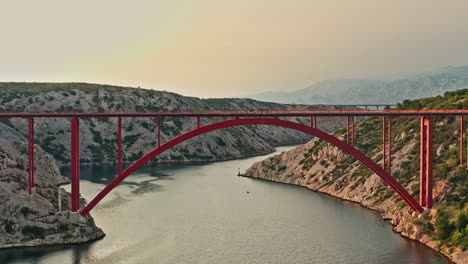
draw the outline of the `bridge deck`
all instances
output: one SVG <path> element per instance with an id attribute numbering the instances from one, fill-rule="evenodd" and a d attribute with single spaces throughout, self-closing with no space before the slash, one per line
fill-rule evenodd
<path id="1" fill-rule="evenodd" d="M 277 110 L 267 111 L 85 111 L 47 111 L 33 112 L 0 112 L 0 118 L 38 118 L 57 117 L 70 118 L 77 117 L 81 118 L 102 117 L 285 117 L 292 116 L 296 117 L 325 116 L 461 116 L 468 115 L 468 109 L 454 110 L 396 110 L 390 109 L 388 110 L 285 110 L 275 111 Z"/>

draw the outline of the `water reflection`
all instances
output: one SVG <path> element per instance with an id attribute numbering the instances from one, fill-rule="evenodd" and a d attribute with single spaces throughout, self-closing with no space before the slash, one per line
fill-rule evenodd
<path id="1" fill-rule="evenodd" d="M 107 165 L 93 166 L 90 165 L 86 166 L 82 166 L 80 169 L 80 176 L 81 180 L 86 180 L 94 183 L 107 185 L 109 183 L 117 176 L 117 167 L 113 165 Z M 201 166 L 205 166 L 208 164 L 206 163 L 174 164 L 169 163 L 165 164 L 151 165 L 146 165 L 137 170 L 134 174 L 145 174 L 149 176 L 159 178 L 163 178 L 166 180 L 170 180 L 170 177 L 173 170 Z M 71 167 L 62 167 L 60 170 L 63 175 L 71 176 Z"/>
<path id="2" fill-rule="evenodd" d="M 88 255 L 90 248 L 90 243 L 86 243 L 86 244 L 74 246 L 72 248 L 72 256 L 73 264 L 79 264 L 83 263 L 82 260 L 87 258 L 89 254 Z"/>
<path id="3" fill-rule="evenodd" d="M 38 263 L 42 264 L 85 263 L 161 263 L 165 264 L 180 263 L 326 263 L 418 264 L 422 263 L 445 264 L 449 262 L 420 244 L 404 239 L 391 231 L 391 225 L 381 220 L 379 215 L 356 204 L 339 200 L 298 187 L 235 176 L 239 168 L 245 171 L 253 162 L 263 160 L 263 156 L 247 159 L 208 164 L 163 165 L 143 167 L 115 189 L 103 202 L 91 212 L 97 223 L 108 234 L 103 240 L 76 246 L 69 246 L 8 250 L 0 251 L 0 263 Z M 81 191 L 84 198 L 90 199 L 116 176 L 115 166 L 82 167 Z M 143 182 L 151 182 L 162 186 L 164 191 L 146 192 L 139 195 L 132 194 L 134 184 Z M 114 203 L 117 198 L 125 199 L 123 203 Z M 69 170 L 65 168 L 63 172 L 68 175 Z"/>

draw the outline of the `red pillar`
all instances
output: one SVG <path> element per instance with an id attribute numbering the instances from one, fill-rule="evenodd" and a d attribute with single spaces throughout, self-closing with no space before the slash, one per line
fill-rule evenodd
<path id="1" fill-rule="evenodd" d="M 386 146 L 387 138 L 386 121 L 386 117 L 383 117 L 382 127 L 383 139 L 383 169 L 386 170 L 387 162 L 386 164 L 387 159 L 386 157 L 387 151 Z"/>
<path id="2" fill-rule="evenodd" d="M 160 147 L 161 143 L 161 135 L 160 137 L 161 131 L 161 117 L 158 117 L 157 134 L 158 147 Z"/>
<path id="3" fill-rule="evenodd" d="M 421 117 L 421 131 L 420 164 L 420 202 L 422 207 L 432 208 L 433 204 L 432 190 L 433 188 L 433 121 L 432 117 Z"/>
<path id="4" fill-rule="evenodd" d="M 35 183 L 34 182 L 35 167 L 34 160 L 35 159 L 34 154 L 34 119 L 30 117 L 29 122 L 29 194 L 33 193 Z"/>
<path id="5" fill-rule="evenodd" d="M 313 128 L 317 128 L 318 123 L 317 122 L 317 117 L 315 116 L 311 116 L 310 119 L 310 127 Z"/>
<path id="6" fill-rule="evenodd" d="M 201 124 L 200 117 L 197 117 L 197 128 L 200 128 Z"/>
<path id="7" fill-rule="evenodd" d="M 71 212 L 78 212 L 80 208 L 80 191 L 79 187 L 80 175 L 80 150 L 79 119 L 74 117 L 71 121 L 71 170 L 72 168 L 71 175 Z"/>
<path id="8" fill-rule="evenodd" d="M 464 131 L 465 133 L 464 124 L 464 116 L 460 116 L 460 165 L 463 166 L 464 164 Z"/>
<path id="9" fill-rule="evenodd" d="M 355 146 L 355 118 L 354 116 L 350 117 L 352 118 L 352 145 Z"/>
<path id="10" fill-rule="evenodd" d="M 118 153 L 118 174 L 120 175 L 122 171 L 123 152 L 122 145 L 122 118 L 120 117 L 118 117 L 118 128 L 117 135 Z"/>
<path id="11" fill-rule="evenodd" d="M 350 144 L 350 118 L 351 117 L 347 116 L 347 136 L 346 140 L 347 144 Z"/>
<path id="12" fill-rule="evenodd" d="M 391 115 L 388 119 L 388 171 L 391 176 L 391 170 L 392 152 L 392 119 Z"/>

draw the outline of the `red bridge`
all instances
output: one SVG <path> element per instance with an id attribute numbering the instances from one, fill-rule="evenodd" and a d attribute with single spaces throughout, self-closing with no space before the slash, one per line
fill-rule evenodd
<path id="1" fill-rule="evenodd" d="M 329 111 L 212 111 L 126 112 L 0 112 L 0 118 L 29 118 L 29 193 L 33 194 L 35 173 L 34 160 L 34 120 L 38 118 L 71 118 L 71 198 L 71 211 L 80 213 L 85 216 L 111 191 L 127 177 L 145 164 L 162 153 L 175 146 L 194 137 L 217 130 L 230 127 L 249 125 L 268 125 L 289 128 L 304 132 L 324 140 L 338 147 L 363 163 L 386 182 L 391 188 L 395 190 L 414 211 L 421 213 L 427 208 L 431 208 L 433 204 L 432 190 L 433 186 L 433 116 L 458 116 L 460 121 L 460 164 L 465 166 L 464 147 L 464 116 L 468 115 L 468 110 L 333 110 Z M 80 208 L 80 118 L 117 118 L 118 176 L 98 194 L 85 208 Z M 421 136 L 420 161 L 420 193 L 419 202 L 409 194 L 407 190 L 391 176 L 392 130 L 392 117 L 408 116 L 420 119 Z M 122 168 L 122 118 L 134 118 L 137 117 L 158 118 L 157 138 L 158 146 L 124 170 Z M 382 117 L 382 137 L 383 161 L 381 166 L 355 148 L 355 120 L 357 116 L 361 117 L 372 116 Z M 197 127 L 162 144 L 160 136 L 161 124 L 161 118 L 197 118 Z M 342 117 L 347 119 L 347 135 L 344 141 L 319 129 L 317 119 L 326 116 Z M 200 118 L 212 118 L 221 117 L 231 119 L 201 126 Z M 302 117 L 311 120 L 308 125 L 281 119 L 287 117 Z"/>

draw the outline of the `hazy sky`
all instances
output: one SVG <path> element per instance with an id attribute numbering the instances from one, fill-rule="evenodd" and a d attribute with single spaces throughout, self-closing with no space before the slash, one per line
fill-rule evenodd
<path id="1" fill-rule="evenodd" d="M 464 0 L 267 0 L 188 0 L 184 1 L 132 0 L 83 0 L 79 1 L 49 0 L 32 1 L 18 0 L 3 0 L 0 5 L 0 81 L 68 81 L 102 83 L 133 86 L 172 91 L 187 95 L 206 97 L 238 96 L 269 90 L 295 90 L 324 79 L 345 77 L 374 78 L 401 73 L 424 71 L 442 66 L 468 64 L 468 1 Z"/>

